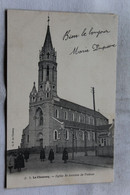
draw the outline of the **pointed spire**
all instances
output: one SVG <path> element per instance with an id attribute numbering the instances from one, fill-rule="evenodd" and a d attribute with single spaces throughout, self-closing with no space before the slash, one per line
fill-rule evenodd
<path id="1" fill-rule="evenodd" d="M 35 82 L 33 82 L 33 87 L 31 92 L 30 93 L 30 97 L 29 95 L 30 99 L 30 103 L 33 103 L 37 101 L 37 92 L 35 84 Z"/>
<path id="2" fill-rule="evenodd" d="M 47 24 L 48 22 L 47 29 L 45 40 L 42 48 L 39 53 L 39 57 L 40 61 L 47 60 L 55 61 L 56 63 L 56 53 L 54 48 L 53 47 L 51 37 L 50 28 L 49 24 L 50 20 L 50 18 L 48 14 Z"/>
<path id="3" fill-rule="evenodd" d="M 30 94 L 32 95 L 36 95 L 37 94 L 36 85 L 35 87 L 35 82 L 33 82 L 33 86 L 32 90 Z"/>
<path id="4" fill-rule="evenodd" d="M 48 21 L 47 31 L 45 39 L 43 48 L 45 49 L 49 49 L 49 50 L 53 49 L 52 40 L 51 39 L 50 28 L 49 23 L 50 19 L 48 15 L 48 18 L 47 23 Z"/>

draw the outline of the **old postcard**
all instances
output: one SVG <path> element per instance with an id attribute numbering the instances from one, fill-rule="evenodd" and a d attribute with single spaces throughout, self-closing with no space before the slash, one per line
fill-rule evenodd
<path id="1" fill-rule="evenodd" d="M 8 69 L 7 78 L 7 171 L 6 176 L 7 188 L 15 188 L 52 185 L 81 184 L 86 183 L 113 182 L 114 132 L 116 81 L 116 62 L 117 40 L 117 16 L 113 14 L 98 14 L 76 13 L 31 11 L 19 10 L 8 10 L 7 19 L 7 67 Z"/>

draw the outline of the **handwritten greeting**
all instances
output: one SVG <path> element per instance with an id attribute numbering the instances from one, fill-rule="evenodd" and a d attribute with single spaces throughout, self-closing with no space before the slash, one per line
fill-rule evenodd
<path id="1" fill-rule="evenodd" d="M 71 41 L 73 39 L 78 39 L 84 37 L 90 37 L 90 36 L 95 38 L 98 39 L 100 37 L 105 35 L 106 34 L 110 34 L 111 32 L 111 31 L 107 29 L 103 30 L 94 30 L 94 29 L 92 26 L 90 29 L 84 28 L 81 32 L 80 34 L 72 33 L 71 30 L 67 30 L 64 34 L 63 37 L 63 41 Z M 101 45 L 98 43 L 93 43 L 91 47 L 92 48 L 83 47 L 85 48 L 79 48 L 79 46 L 75 46 L 69 54 L 70 55 L 75 55 L 80 54 L 87 53 L 91 51 L 95 52 L 96 51 L 103 51 L 107 49 L 116 47 L 116 44 L 112 43 L 112 44 Z"/>

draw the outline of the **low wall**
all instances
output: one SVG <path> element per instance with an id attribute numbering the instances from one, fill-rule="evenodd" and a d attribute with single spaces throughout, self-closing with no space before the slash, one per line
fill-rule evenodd
<path id="1" fill-rule="evenodd" d="M 113 157 L 114 150 L 113 146 L 104 146 L 102 147 L 97 147 L 97 155 L 100 156 Z"/>

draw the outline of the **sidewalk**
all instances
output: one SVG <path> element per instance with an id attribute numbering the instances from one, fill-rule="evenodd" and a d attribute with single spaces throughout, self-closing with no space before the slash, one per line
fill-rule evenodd
<path id="1" fill-rule="evenodd" d="M 71 159 L 71 156 L 68 161 L 69 162 L 79 164 L 84 164 L 89 165 L 102 167 L 111 168 L 113 167 L 113 158 L 107 157 L 91 156 L 84 156 L 84 153 L 78 153 L 76 154 L 75 152 L 74 156 L 74 160 Z"/>

